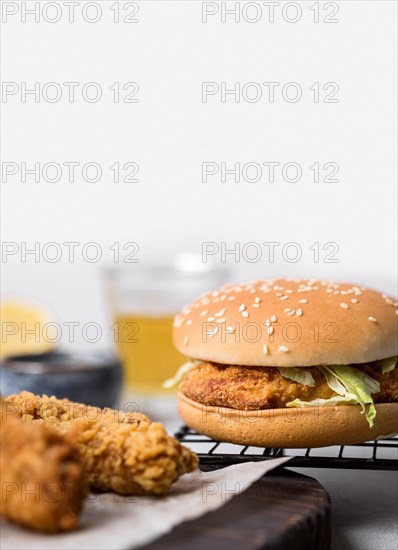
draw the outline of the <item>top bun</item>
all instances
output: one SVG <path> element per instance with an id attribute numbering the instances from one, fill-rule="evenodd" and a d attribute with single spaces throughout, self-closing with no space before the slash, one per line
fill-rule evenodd
<path id="1" fill-rule="evenodd" d="M 345 283 L 300 279 L 284 279 L 266 280 L 262 279 L 238 284 L 229 284 L 203 295 L 182 310 L 175 318 L 173 336 L 175 345 L 179 351 L 190 358 L 224 364 L 285 367 L 366 363 L 398 355 L 398 311 L 395 299 L 365 287 Z"/>

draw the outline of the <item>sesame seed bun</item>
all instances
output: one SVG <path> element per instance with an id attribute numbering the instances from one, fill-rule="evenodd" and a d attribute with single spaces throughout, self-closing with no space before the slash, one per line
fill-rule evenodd
<path id="1" fill-rule="evenodd" d="M 359 405 L 295 408 L 266 409 L 255 411 L 245 411 L 222 407 L 206 406 L 191 400 L 180 391 L 178 406 L 180 415 L 187 425 L 199 432 L 203 433 L 217 441 L 223 441 L 245 445 L 279 448 L 323 447 L 333 445 L 347 445 L 375 439 L 380 436 L 388 436 L 398 432 L 398 403 L 385 403 L 376 405 L 376 425 L 371 430 Z"/>
<path id="2" fill-rule="evenodd" d="M 240 284 L 230 284 L 205 294 L 183 309 L 175 318 L 173 336 L 175 345 L 182 354 L 194 359 L 230 365 L 292 367 L 324 365 L 341 365 L 366 363 L 398 355 L 398 312 L 396 300 L 381 293 L 358 285 L 312 280 L 277 279 L 273 280 L 258 280 Z"/>

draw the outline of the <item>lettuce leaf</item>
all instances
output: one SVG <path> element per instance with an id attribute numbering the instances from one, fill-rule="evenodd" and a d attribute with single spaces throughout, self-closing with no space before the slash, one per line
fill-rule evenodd
<path id="1" fill-rule="evenodd" d="M 326 370 L 333 375 L 346 387 L 347 391 L 356 394 L 366 403 L 374 402 L 373 401 L 370 394 L 380 392 L 380 384 L 370 376 L 354 367 L 342 365 L 340 366 L 325 366 L 321 367 L 321 370 Z M 366 400 L 370 398 L 370 402 Z"/>
<path id="2" fill-rule="evenodd" d="M 318 367 L 325 376 L 328 386 L 338 395 L 327 399 L 316 399 L 312 401 L 305 402 L 298 399 L 287 403 L 287 407 L 324 406 L 328 406 L 350 404 L 359 404 L 362 408 L 362 415 L 364 412 L 370 428 L 374 428 L 374 421 L 376 414 L 376 410 L 371 393 L 378 393 L 381 387 L 377 381 L 365 373 L 351 366 L 324 366 Z M 369 405 L 367 412 L 365 405 Z"/>
<path id="3" fill-rule="evenodd" d="M 344 397 L 339 396 L 335 396 L 328 399 L 317 398 L 311 401 L 303 401 L 297 398 L 294 400 L 286 404 L 287 407 L 302 407 L 323 406 L 331 406 L 353 404 L 358 404 L 356 400 L 351 400 Z"/>
<path id="4" fill-rule="evenodd" d="M 379 360 L 377 363 L 381 366 L 382 372 L 383 375 L 393 370 L 396 366 L 398 358 L 395 356 L 383 360 Z"/>
<path id="5" fill-rule="evenodd" d="M 370 405 L 365 415 L 369 425 L 372 429 L 374 426 L 374 419 L 376 415 L 376 411 L 371 393 L 378 393 L 380 390 L 380 384 L 374 379 L 365 373 L 351 366 L 340 365 L 342 366 L 324 366 L 320 368 L 325 375 L 329 386 L 334 392 L 338 383 L 345 388 L 345 393 L 339 395 L 355 401 L 362 406 L 362 413 L 365 413 L 365 405 L 368 404 Z M 325 372 L 329 373 L 326 376 Z"/>
<path id="6" fill-rule="evenodd" d="M 324 375 L 327 381 L 327 383 L 330 389 L 331 389 L 336 393 L 341 396 L 346 396 L 344 395 L 348 392 L 347 391 L 345 387 L 334 374 L 330 373 L 327 369 L 322 369 L 322 367 L 320 367 L 320 369 Z"/>
<path id="7" fill-rule="evenodd" d="M 316 386 L 315 385 L 315 381 L 312 375 L 309 371 L 306 371 L 301 368 L 291 367 L 285 368 L 278 368 L 278 370 L 282 376 L 295 382 L 312 387 Z"/>

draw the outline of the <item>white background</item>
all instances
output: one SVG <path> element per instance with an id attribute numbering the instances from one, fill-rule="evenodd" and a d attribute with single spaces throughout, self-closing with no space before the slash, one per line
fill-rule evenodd
<path id="1" fill-rule="evenodd" d="M 24 104 L 21 92 L 3 98 L 3 162 L 35 164 L 97 161 L 104 171 L 101 181 L 92 184 L 79 177 L 69 184 L 66 172 L 58 183 L 35 182 L 31 175 L 24 184 L 19 173 L 2 182 L 2 241 L 17 243 L 18 253 L 2 258 L 2 293 L 37 297 L 52 307 L 60 321 L 107 323 L 107 308 L 101 272 L 114 260 L 109 246 L 134 241 L 140 244 L 140 262 L 186 251 L 200 252 L 206 240 L 227 245 L 275 241 L 281 243 L 273 263 L 269 261 L 266 247 L 258 263 L 228 258 L 232 278 L 281 275 L 310 276 L 352 280 L 395 293 L 397 271 L 396 206 L 396 2 L 385 1 L 338 1 L 337 24 L 321 22 L 328 12 L 320 2 L 320 23 L 314 23 L 313 2 L 301 2 L 302 18 L 293 24 L 282 17 L 283 1 L 275 10 L 275 22 L 270 22 L 265 8 L 259 22 L 234 21 L 234 15 L 221 22 L 221 11 L 202 22 L 202 2 L 140 2 L 137 23 L 113 22 L 112 2 L 100 2 L 103 17 L 95 24 L 83 20 L 83 1 L 76 9 L 74 22 L 70 24 L 65 6 L 59 23 L 47 23 L 40 12 L 38 24 L 31 15 L 22 23 L 22 2 L 12 2 L 19 10 L 2 24 L 3 81 L 31 87 L 57 81 L 65 93 L 56 104 L 28 95 Z M 236 162 L 297 162 L 304 171 L 299 183 L 284 182 L 278 171 L 273 184 L 265 176 L 255 183 L 228 178 L 224 184 L 217 175 L 202 183 L 202 162 L 224 162 L 230 167 Z M 272 81 L 281 83 L 273 104 L 268 101 L 266 89 L 258 102 L 228 100 L 222 104 L 219 93 L 202 102 L 202 82 L 263 84 Z M 98 242 L 103 253 L 100 263 L 82 261 L 80 246 L 74 262 L 69 264 L 66 249 L 59 263 L 29 255 L 24 262 L 22 247 L 32 248 L 37 241 L 41 252 L 46 242 Z M 139 183 L 115 183 L 108 167 L 115 162 L 140 164 Z M 314 183 L 309 165 L 335 161 L 339 166 L 338 183 Z M 115 103 L 109 86 L 115 83 L 138 82 L 138 103 Z M 333 242 L 338 244 L 337 263 L 314 262 L 311 244 Z M 101 85 L 103 96 L 96 104 L 82 100 L 82 84 L 94 81 Z M 302 88 L 302 98 L 294 104 L 283 99 L 280 90 L 286 82 L 297 82 Z M 294 241 L 302 248 L 302 258 L 296 263 L 287 261 L 279 252 L 284 244 Z M 324 103 L 322 86 L 329 81 L 339 85 L 338 103 Z M 79 81 L 75 102 L 69 103 L 63 82 Z M 321 101 L 315 104 L 310 86 L 317 81 L 321 86 Z M 132 11 L 124 2 L 119 2 L 121 17 Z"/>

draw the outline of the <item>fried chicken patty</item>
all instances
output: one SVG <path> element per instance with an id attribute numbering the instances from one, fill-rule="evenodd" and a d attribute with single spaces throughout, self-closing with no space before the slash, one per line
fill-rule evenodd
<path id="1" fill-rule="evenodd" d="M 243 410 L 253 410 L 283 408 L 288 403 L 297 398 L 304 401 L 311 401 L 317 398 L 327 399 L 337 395 L 327 384 L 325 377 L 317 367 L 305 367 L 312 375 L 315 381 L 315 387 L 308 386 L 286 379 L 275 367 L 254 367 L 230 365 L 222 365 L 209 362 L 204 362 L 187 373 L 181 383 L 180 389 L 188 398 L 205 405 L 226 407 Z M 355 366 L 379 382 L 380 386 L 380 392 L 373 395 L 374 403 L 398 402 L 398 368 L 382 375 L 380 366 L 369 363 Z"/>

